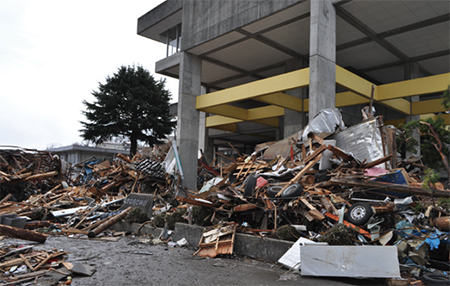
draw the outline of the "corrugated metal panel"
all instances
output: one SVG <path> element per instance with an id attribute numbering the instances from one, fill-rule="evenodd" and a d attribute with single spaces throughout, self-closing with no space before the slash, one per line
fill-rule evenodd
<path id="1" fill-rule="evenodd" d="M 376 117 L 350 127 L 342 131 L 327 138 L 328 139 L 336 139 L 336 146 L 353 155 L 358 160 L 362 163 L 365 159 L 367 164 L 384 157 L 383 150 L 382 140 Z"/>

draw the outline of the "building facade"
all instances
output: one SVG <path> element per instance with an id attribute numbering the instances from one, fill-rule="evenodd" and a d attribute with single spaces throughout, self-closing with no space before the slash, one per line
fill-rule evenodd
<path id="1" fill-rule="evenodd" d="M 205 0 L 167 0 L 138 19 L 137 34 L 167 45 L 166 58 L 156 62 L 156 72 L 179 79 L 177 143 L 185 177 L 184 184 L 192 190 L 196 187 L 197 154 L 194 150 L 203 149 L 207 158 L 211 159 L 216 148 L 230 143 L 241 152 L 249 154 L 257 143 L 282 139 L 298 131 L 323 108 L 336 107 L 340 108 L 345 124 L 352 125 L 362 121 L 361 109 L 372 101 L 378 115 L 383 115 L 386 124 L 398 124 L 413 119 L 441 114 L 449 125 L 449 115 L 440 104 L 440 96 L 450 83 L 449 33 L 450 3 L 446 1 L 391 1 L 307 0 L 229 0 L 225 1 Z"/>

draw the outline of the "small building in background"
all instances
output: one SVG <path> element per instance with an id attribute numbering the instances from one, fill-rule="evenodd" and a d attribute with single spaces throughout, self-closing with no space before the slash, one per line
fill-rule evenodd
<path id="1" fill-rule="evenodd" d="M 85 146 L 77 144 L 66 146 L 48 149 L 47 151 L 49 151 L 60 156 L 61 159 L 65 161 L 73 164 L 77 164 L 85 161 L 91 159 L 106 159 L 111 161 L 116 158 L 117 154 L 121 153 L 125 155 L 129 155 L 129 144 L 123 143 L 105 142 L 100 144 L 95 147 Z"/>

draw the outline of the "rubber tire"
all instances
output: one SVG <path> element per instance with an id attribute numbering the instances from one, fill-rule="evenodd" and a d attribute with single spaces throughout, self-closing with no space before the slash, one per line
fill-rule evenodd
<path id="1" fill-rule="evenodd" d="M 257 180 L 257 179 L 254 175 L 250 175 L 247 180 L 244 191 L 244 197 L 251 197 L 253 194 L 256 186 Z"/>
<path id="2" fill-rule="evenodd" d="M 372 217 L 373 213 L 373 211 L 370 205 L 366 203 L 360 202 L 353 204 L 349 209 L 346 214 L 346 220 L 351 223 L 357 226 L 362 225 L 363 225 L 368 222 L 368 220 Z"/>
<path id="3" fill-rule="evenodd" d="M 275 198 L 278 193 L 283 187 L 284 186 L 274 185 L 272 186 L 271 186 L 267 189 L 267 193 L 270 198 Z"/>
<path id="4" fill-rule="evenodd" d="M 427 273 L 423 275 L 421 280 L 427 285 L 449 285 L 450 283 L 450 275 L 431 273 Z"/>
<path id="5" fill-rule="evenodd" d="M 301 184 L 296 183 L 289 186 L 282 192 L 281 197 L 284 198 L 292 198 L 300 196 L 303 192 L 303 188 Z"/>

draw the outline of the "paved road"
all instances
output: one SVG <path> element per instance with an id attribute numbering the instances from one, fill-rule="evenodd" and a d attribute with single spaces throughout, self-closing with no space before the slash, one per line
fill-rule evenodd
<path id="1" fill-rule="evenodd" d="M 70 252 L 67 262 L 80 262 L 96 267 L 96 272 L 90 277 L 74 276 L 72 285 L 95 286 L 136 285 L 315 285 L 319 286 L 336 285 L 383 285 L 383 280 L 375 281 L 348 279 L 328 279 L 312 277 L 303 277 L 298 274 L 289 273 L 284 275 L 287 270 L 276 264 L 256 260 L 246 257 L 218 258 L 205 259 L 191 256 L 196 249 L 191 248 L 169 247 L 165 245 L 153 245 L 140 243 L 140 238 L 134 237 L 122 237 L 118 242 L 110 242 L 78 238 L 71 238 L 64 236 L 50 236 L 44 244 L 37 244 L 36 248 L 51 249 L 55 247 Z M 30 242 L 6 238 L 1 243 L 20 242 L 26 244 Z M 279 280 L 283 278 L 288 280 Z"/>

